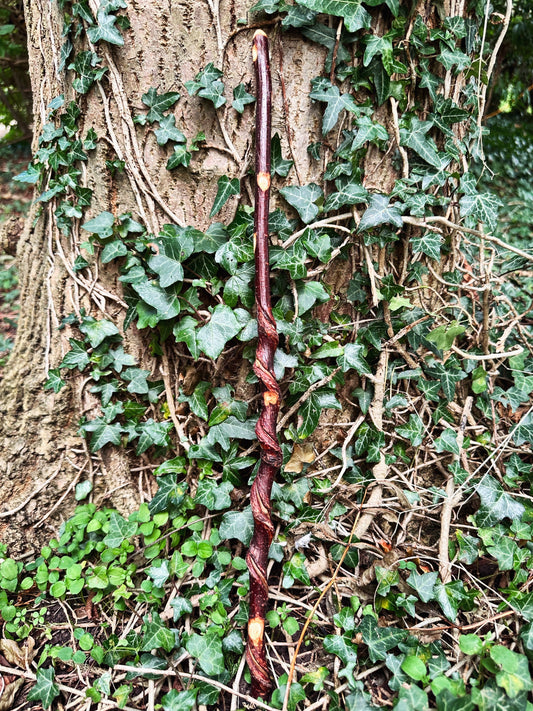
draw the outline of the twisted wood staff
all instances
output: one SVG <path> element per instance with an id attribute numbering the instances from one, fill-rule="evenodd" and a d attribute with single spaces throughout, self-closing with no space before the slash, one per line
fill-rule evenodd
<path id="1" fill-rule="evenodd" d="M 261 449 L 261 459 L 259 469 L 251 490 L 251 505 L 254 521 L 254 531 L 247 557 L 250 579 L 250 610 L 246 656 L 252 679 L 252 697 L 265 697 L 273 686 L 268 668 L 264 644 L 265 613 L 268 600 L 267 558 L 274 531 L 271 519 L 271 490 L 274 479 L 282 463 L 282 452 L 276 436 L 276 428 L 281 393 L 275 378 L 273 367 L 274 356 L 279 340 L 272 312 L 269 275 L 268 230 L 270 176 L 271 117 L 271 82 L 267 37 L 261 29 L 254 34 L 252 55 L 255 67 L 257 90 L 256 125 L 256 175 L 254 233 L 255 255 L 255 286 L 258 332 L 258 342 L 253 369 L 263 387 L 263 406 L 256 428 L 256 433 Z"/>

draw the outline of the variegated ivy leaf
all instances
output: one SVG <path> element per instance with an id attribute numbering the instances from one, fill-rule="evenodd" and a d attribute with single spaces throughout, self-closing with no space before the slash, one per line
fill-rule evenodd
<path id="1" fill-rule="evenodd" d="M 152 87 L 141 97 L 144 104 L 150 108 L 149 112 L 144 116 L 136 117 L 137 123 L 143 123 L 147 121 L 151 123 L 157 121 L 161 122 L 165 118 L 163 112 L 169 109 L 177 102 L 180 97 L 180 92 L 168 92 L 159 95 L 156 88 Z"/>
<path id="2" fill-rule="evenodd" d="M 169 140 L 180 144 L 186 142 L 186 137 L 175 125 L 175 116 L 171 114 L 163 117 L 159 120 L 159 128 L 154 131 L 158 145 L 165 145 Z"/>
<path id="3" fill-rule="evenodd" d="M 400 128 L 400 139 L 401 145 L 409 147 L 417 153 L 424 161 L 437 168 L 441 168 L 443 163 L 449 162 L 450 158 L 439 154 L 434 140 L 426 134 L 433 126 L 433 121 L 422 121 L 413 115 L 408 123 Z"/>
<path id="4" fill-rule="evenodd" d="M 322 189 L 314 183 L 302 186 L 289 186 L 281 189 L 280 192 L 286 201 L 297 210 L 303 222 L 307 224 L 313 221 L 319 213 L 319 208 L 316 203 L 323 195 Z"/>
<path id="5" fill-rule="evenodd" d="M 214 309 L 209 322 L 197 331 L 197 342 L 200 349 L 209 357 L 215 359 L 219 356 L 228 341 L 235 336 L 241 329 L 241 325 L 237 319 L 232 309 L 225 305 L 217 305 Z"/>
<path id="6" fill-rule="evenodd" d="M 198 95 L 211 101 L 216 109 L 227 103 L 223 95 L 224 91 L 224 84 L 220 79 L 223 75 L 221 71 L 214 66 L 213 63 L 210 63 L 196 75 L 195 80 L 185 82 L 185 87 L 191 96 Z"/>
<path id="7" fill-rule="evenodd" d="M 96 43 L 101 40 L 115 45 L 124 46 L 124 40 L 121 34 L 115 26 L 118 17 L 108 13 L 111 9 L 108 4 L 100 7 L 97 14 L 97 25 L 87 29 L 87 34 L 91 42 Z"/>
<path id="8" fill-rule="evenodd" d="M 350 32 L 355 32 L 364 27 L 368 27 L 368 14 L 362 5 L 362 0 L 299 0 L 299 4 L 321 13 L 343 17 L 346 28 Z"/>
<path id="9" fill-rule="evenodd" d="M 359 183 L 348 180 L 338 179 L 335 184 L 337 188 L 337 192 L 330 194 L 324 204 L 324 212 L 336 210 L 345 205 L 353 205 L 368 201 L 368 191 Z"/>
<path id="10" fill-rule="evenodd" d="M 497 225 L 498 211 L 502 204 L 501 200 L 494 193 L 478 193 L 474 194 L 469 194 L 462 196 L 459 202 L 461 216 L 471 216 L 486 225 L 490 231 L 494 231 Z"/>
<path id="11" fill-rule="evenodd" d="M 317 77 L 311 81 L 312 90 L 309 96 L 315 100 L 327 103 L 327 106 L 324 112 L 322 127 L 322 132 L 324 136 L 336 125 L 341 110 L 345 109 L 355 113 L 357 110 L 357 105 L 354 98 L 351 94 L 341 94 L 337 86 L 333 86 L 329 80 L 323 77 Z"/>
<path id="12" fill-rule="evenodd" d="M 427 232 L 421 236 L 417 237 L 416 236 L 411 238 L 411 242 L 414 253 L 421 252 L 435 260 L 440 260 L 440 254 L 442 239 L 437 233 L 431 232 Z"/>
<path id="13" fill-rule="evenodd" d="M 384 224 L 391 224 L 399 228 L 403 226 L 403 220 L 399 209 L 393 205 L 390 205 L 390 200 L 388 196 L 375 193 L 370 196 L 369 205 L 368 209 L 364 212 L 358 227 L 358 232 Z"/>

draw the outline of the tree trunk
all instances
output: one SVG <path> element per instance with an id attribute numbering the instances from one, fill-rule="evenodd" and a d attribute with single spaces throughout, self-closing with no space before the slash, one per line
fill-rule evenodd
<path id="1" fill-rule="evenodd" d="M 229 107 L 222 115 L 225 139 L 211 104 L 197 97 L 188 97 L 182 85 L 210 62 L 223 69 L 227 88 L 251 81 L 253 74 L 250 47 L 253 30 L 239 31 L 236 20 L 247 15 L 247 1 L 221 3 L 183 2 L 171 9 L 167 3 L 129 4 L 127 13 L 132 28 L 125 31 L 125 47 L 101 46 L 97 50 L 108 70 L 105 78 L 85 95 L 77 94 L 72 86 L 74 71 L 57 71 L 62 42 L 62 15 L 56 3 L 25 2 L 31 78 L 34 98 L 35 150 L 47 118 L 47 106 L 62 93 L 66 103 L 76 99 L 82 111 L 76 127 L 81 138 L 93 127 L 100 140 L 83 168 L 82 183 L 94 191 L 90 208 L 67 237 L 58 229 L 53 212 L 60 200 L 35 204 L 19 242 L 17 252 L 21 289 L 20 316 L 16 342 L 0 390 L 1 433 L 0 438 L 0 501 L 4 502 L 0 537 L 10 543 L 13 553 L 49 538 L 74 504 L 73 486 L 88 474 L 94 480 L 96 501 L 108 499 L 122 511 L 131 511 L 143 497 L 150 497 L 151 484 L 130 471 L 132 457 L 111 446 L 92 456 L 76 431 L 80 416 L 95 417 L 97 403 L 83 375 L 77 373 L 59 393 L 42 390 L 49 368 L 57 368 L 77 332 L 68 325 L 59 330 L 63 318 L 80 311 L 121 324 L 127 311 L 115 266 L 106 263 L 76 274 L 72 267 L 85 236 L 78 225 L 105 210 L 117 215 L 130 211 L 156 235 L 164 223 L 173 222 L 205 229 L 211 222 L 209 215 L 221 175 L 244 177 L 252 164 L 253 114 L 249 107 L 242 116 Z M 318 61 L 323 61 L 323 50 L 292 35 L 274 40 L 274 130 L 284 136 L 289 129 L 300 177 L 307 182 L 314 175 L 307 149 L 307 136 L 319 121 L 319 107 L 309 105 L 308 82 Z M 146 109 L 140 97 L 152 86 L 160 93 L 178 90 L 182 95 L 176 110 L 176 122 L 191 140 L 200 130 L 206 134 L 205 145 L 194 155 L 189 169 L 165 170 L 169 149 L 158 147 L 153 130 L 135 126 L 132 117 Z M 148 355 L 149 334 L 130 326 L 124 344 L 154 376 L 161 376 L 161 359 L 153 360 Z M 171 351 L 169 380 L 173 389 L 187 364 Z M 285 118 L 281 82 L 280 52 L 289 70 L 284 77 L 286 96 L 290 96 L 289 116 Z M 124 171 L 114 173 L 105 164 L 118 158 L 125 162 Z M 217 219 L 226 220 L 235 210 L 235 200 L 228 202 Z M 76 52 L 88 49 L 86 44 L 78 44 Z"/>

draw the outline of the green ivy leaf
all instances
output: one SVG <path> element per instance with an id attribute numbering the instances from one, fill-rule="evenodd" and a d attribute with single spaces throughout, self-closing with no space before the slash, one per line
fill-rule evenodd
<path id="1" fill-rule="evenodd" d="M 390 200 L 388 196 L 377 193 L 370 196 L 368 209 L 363 214 L 358 227 L 359 232 L 384 224 L 391 224 L 396 227 L 401 228 L 403 224 L 403 220 L 399 209 L 395 206 L 390 204 Z"/>
<path id="2" fill-rule="evenodd" d="M 180 92 L 171 92 L 160 94 L 158 94 L 156 89 L 152 87 L 141 97 L 144 104 L 150 108 L 149 112 L 143 118 L 150 123 L 157 121 L 160 123 L 165 121 L 165 117 L 163 112 L 167 110 L 175 104 L 180 99 Z"/>
<path id="3" fill-rule="evenodd" d="M 49 708 L 54 700 L 59 694 L 59 688 L 55 681 L 55 672 L 53 667 L 47 668 L 38 668 L 36 674 L 36 683 L 28 694 L 27 698 L 30 700 L 40 701 L 45 709 Z"/>
<path id="4" fill-rule="evenodd" d="M 228 481 L 218 482 L 212 479 L 204 479 L 199 482 L 195 498 L 195 502 L 206 507 L 209 510 L 221 510 L 231 506 L 231 501 L 230 494 L 234 488 L 232 484 Z"/>
<path id="5" fill-rule="evenodd" d="M 303 244 L 298 241 L 293 245 L 285 249 L 278 248 L 272 250 L 271 259 L 271 264 L 279 269 L 287 269 L 293 279 L 304 279 L 307 275 L 307 269 L 305 263 L 307 255 Z"/>
<path id="6" fill-rule="evenodd" d="M 151 417 L 148 420 L 137 425 L 136 430 L 139 435 L 139 440 L 136 451 L 137 455 L 141 454 L 147 450 L 151 445 L 169 447 L 170 445 L 169 433 L 173 427 L 173 422 L 155 422 Z"/>
<path id="7" fill-rule="evenodd" d="M 464 601 L 466 596 L 462 581 L 454 581 L 450 583 L 443 584 L 437 579 L 434 589 L 434 598 L 439 604 L 444 614 L 451 622 L 455 623 L 460 605 Z"/>
<path id="8" fill-rule="evenodd" d="M 196 703 L 196 697 L 198 693 L 198 689 L 197 688 L 181 691 L 177 691 L 173 689 L 162 697 L 161 701 L 164 711 L 192 711 Z"/>
<path id="9" fill-rule="evenodd" d="M 407 582 L 417 593 L 422 602 L 426 603 L 435 598 L 434 588 L 438 578 L 438 572 L 431 572 L 420 574 L 413 570 L 407 580 Z"/>
<path id="10" fill-rule="evenodd" d="M 218 179 L 218 188 L 214 203 L 210 213 L 210 218 L 214 217 L 228 200 L 231 197 L 240 193 L 240 182 L 238 178 L 231 179 L 225 175 Z"/>
<path id="11" fill-rule="evenodd" d="M 310 585 L 311 583 L 306 566 L 306 557 L 301 553 L 294 553 L 291 559 L 284 564 L 283 569 L 284 576 L 283 574 L 282 586 L 285 588 L 290 588 L 294 583 L 297 579 L 305 585 Z"/>
<path id="12" fill-rule="evenodd" d="M 244 111 L 245 105 L 255 102 L 255 97 L 247 92 L 244 84 L 241 83 L 233 89 L 233 95 L 234 99 L 232 103 L 232 106 L 237 112 L 242 114 Z"/>
<path id="13" fill-rule="evenodd" d="M 104 408 L 110 403 L 112 397 L 115 393 L 119 391 L 120 383 L 117 379 L 112 379 L 111 381 L 100 384 L 91 388 L 91 392 L 96 393 L 100 393 L 101 401 Z"/>
<path id="14" fill-rule="evenodd" d="M 13 177 L 13 181 L 17 182 L 21 182 L 29 184 L 36 184 L 41 176 L 41 169 L 34 165 L 30 163 L 27 169 L 21 173 Z"/>
<path id="15" fill-rule="evenodd" d="M 185 82 L 185 87 L 191 96 L 198 95 L 211 101 L 216 109 L 220 107 L 226 103 L 226 99 L 223 95 L 224 89 L 224 84 L 220 79 L 224 74 L 212 64 L 214 63 L 210 63 L 196 75 L 195 80 Z"/>
<path id="16" fill-rule="evenodd" d="M 172 630 L 168 629 L 162 621 L 158 613 L 151 612 L 151 621 L 147 615 L 144 620 L 141 651 L 152 652 L 162 647 L 166 652 L 171 652 L 175 646 L 176 640 L 175 636 Z"/>
<path id="17" fill-rule="evenodd" d="M 166 560 L 162 560 L 159 565 L 153 565 L 148 568 L 146 572 L 147 574 L 152 580 L 155 586 L 161 589 L 170 576 L 170 572 L 168 567 L 168 563 Z"/>
<path id="18" fill-rule="evenodd" d="M 315 204 L 317 200 L 323 197 L 322 188 L 313 183 L 303 186 L 290 186 L 280 189 L 280 193 L 287 202 L 296 209 L 303 222 L 307 224 L 313 221 L 319 213 L 319 207 Z"/>
<path id="19" fill-rule="evenodd" d="M 68 68 L 75 71 L 78 76 L 73 80 L 72 85 L 75 91 L 81 94 L 86 94 L 94 82 L 100 80 L 108 69 L 106 67 L 102 68 L 96 66 L 102 61 L 97 54 L 91 51 L 84 51 L 77 54 L 73 63 L 68 66 Z"/>
<path id="20" fill-rule="evenodd" d="M 180 314 L 180 305 L 178 297 L 174 294 L 167 292 L 157 283 L 146 280 L 133 283 L 132 286 L 144 302 L 155 309 L 158 320 L 168 320 Z"/>
<path id="21" fill-rule="evenodd" d="M 152 515 L 165 511 L 172 506 L 178 506 L 183 500 L 187 490 L 187 486 L 185 482 L 177 482 L 177 474 L 169 474 L 157 477 L 158 490 L 148 505 Z"/>
<path id="22" fill-rule="evenodd" d="M 197 339 L 198 347 L 210 358 L 215 359 L 219 356 L 228 341 L 237 335 L 241 329 L 241 325 L 238 321 L 232 309 L 224 305 L 217 305 L 213 310 L 210 321 L 197 331 Z"/>
<path id="23" fill-rule="evenodd" d="M 301 0 L 300 3 L 306 7 L 320 13 L 339 16 L 343 18 L 348 32 L 356 32 L 361 28 L 369 26 L 368 22 L 362 12 L 362 0 Z"/>
<path id="24" fill-rule="evenodd" d="M 111 322 L 105 319 L 97 320 L 91 317 L 85 317 L 79 327 L 80 331 L 86 335 L 90 345 L 94 348 L 98 347 L 106 338 L 119 334 L 119 329 Z"/>
<path id="25" fill-rule="evenodd" d="M 379 627 L 375 618 L 371 615 L 365 615 L 359 626 L 359 631 L 362 635 L 365 643 L 368 647 L 369 656 L 372 662 L 380 661 L 385 659 L 388 651 L 404 640 L 406 636 L 406 632 L 401 629 L 390 627 Z"/>
<path id="26" fill-rule="evenodd" d="M 93 234 L 97 234 L 100 239 L 104 239 L 111 236 L 113 233 L 113 227 L 115 219 L 114 214 L 103 210 L 99 215 L 80 226 L 85 230 Z"/>
<path id="27" fill-rule="evenodd" d="M 197 660 L 200 667 L 208 676 L 216 676 L 225 672 L 224 656 L 223 656 L 221 639 L 217 636 L 216 632 L 209 632 L 209 630 L 203 635 L 193 633 L 185 644 L 187 651 Z"/>
<path id="28" fill-rule="evenodd" d="M 125 244 L 120 240 L 114 240 L 109 243 L 105 245 L 100 258 L 102 263 L 108 263 L 115 259 L 128 255 L 128 250 Z"/>
<path id="29" fill-rule="evenodd" d="M 199 347 L 197 341 L 197 333 L 196 328 L 198 324 L 194 318 L 190 316 L 186 316 L 178 322 L 174 327 L 173 332 L 176 342 L 185 342 L 194 359 L 197 359 L 199 354 Z"/>
<path id="30" fill-rule="evenodd" d="M 203 381 L 197 384 L 192 394 L 188 396 L 181 393 L 178 399 L 180 402 L 187 402 L 192 412 L 203 420 L 207 421 L 209 417 L 205 393 L 211 387 L 209 383 Z M 210 420 L 210 424 L 217 424 L 213 423 Z"/>
<path id="31" fill-rule="evenodd" d="M 425 428 L 423 422 L 417 413 L 410 414 L 408 422 L 404 425 L 396 427 L 396 432 L 401 436 L 406 438 L 411 442 L 412 446 L 417 447 L 421 445 L 424 438 Z"/>
<path id="32" fill-rule="evenodd" d="M 476 707 L 485 711 L 529 711 L 528 696 L 527 692 L 521 693 L 513 699 L 508 696 L 505 691 L 497 686 L 495 679 L 488 679 L 481 689 L 473 689 L 472 696 L 476 703 Z"/>
<path id="33" fill-rule="evenodd" d="M 129 539 L 137 533 L 138 526 L 137 522 L 132 522 L 128 521 L 115 511 L 113 511 L 110 516 L 109 523 L 109 529 L 108 533 L 104 539 L 104 543 L 111 548 L 118 548 L 124 540 Z"/>
<path id="34" fill-rule="evenodd" d="M 338 357 L 337 360 L 338 365 L 342 367 L 342 372 L 346 372 L 351 369 L 354 369 L 359 375 L 367 375 L 371 374 L 371 369 L 364 357 L 364 355 L 366 349 L 364 345 L 358 344 L 352 344 L 350 343 L 345 345 L 343 354 Z"/>
<path id="35" fill-rule="evenodd" d="M 60 390 L 66 383 L 61 377 L 59 368 L 48 370 L 48 378 L 43 387 L 46 391 L 51 389 L 57 394 Z"/>
<path id="36" fill-rule="evenodd" d="M 357 646 L 351 641 L 351 635 L 327 635 L 323 641 L 324 650 L 329 653 L 335 655 L 340 658 L 345 667 L 339 672 L 339 676 L 344 676 L 351 688 L 355 688 L 354 674 L 357 661 Z"/>
<path id="37" fill-rule="evenodd" d="M 154 131 L 158 145 L 165 145 L 169 140 L 179 144 L 186 143 L 186 136 L 175 126 L 175 117 L 172 113 L 159 119 L 159 128 Z"/>
<path id="38" fill-rule="evenodd" d="M 92 432 L 90 447 L 91 452 L 95 452 L 99 450 L 107 444 L 121 445 L 122 426 L 117 423 L 111 424 L 99 417 L 84 424 L 81 428 L 83 432 Z"/>
<path id="39" fill-rule="evenodd" d="M 455 368 L 451 365 L 440 363 L 436 363 L 430 368 L 428 368 L 428 374 L 439 379 L 441 384 L 442 389 L 446 397 L 448 402 L 452 401 L 455 393 L 456 383 L 467 377 L 467 375 L 462 369 Z"/>
<path id="40" fill-rule="evenodd" d="M 186 148 L 185 144 L 176 144 L 174 147 L 174 151 L 168 160 L 166 166 L 167 170 L 172 170 L 177 167 L 180 166 L 188 167 L 189 166 L 192 155 Z"/>
<path id="41" fill-rule="evenodd" d="M 459 201 L 461 216 L 472 216 L 477 220 L 486 224 L 490 231 L 494 231 L 497 226 L 499 209 L 502 205 L 500 198 L 493 193 L 478 193 L 463 195 Z"/>
<path id="42" fill-rule="evenodd" d="M 476 522 L 478 526 L 487 527 L 493 526 L 498 522 L 506 518 L 512 521 L 521 519 L 525 509 L 521 503 L 515 500 L 508 494 L 503 489 L 497 480 L 487 474 L 481 480 L 477 485 L 476 491 L 480 498 L 481 506 L 476 515 Z"/>
<path id="43" fill-rule="evenodd" d="M 414 253 L 422 252 L 434 260 L 439 261 L 440 259 L 442 238 L 436 233 L 432 232 L 428 232 L 420 236 L 411 238 L 411 244 Z"/>
<path id="44" fill-rule="evenodd" d="M 330 194 L 325 201 L 323 209 L 326 212 L 336 210 L 345 205 L 353 205 L 368 201 L 368 191 L 359 183 L 355 182 L 351 182 L 352 178 L 347 180 L 336 180 L 337 192 Z"/>
<path id="45" fill-rule="evenodd" d="M 279 134 L 275 133 L 272 138 L 271 145 L 271 171 L 272 175 L 278 175 L 285 178 L 288 174 L 294 162 L 291 160 L 286 160 L 282 158 L 281 141 Z"/>
<path id="46" fill-rule="evenodd" d="M 128 367 L 123 374 L 123 378 L 129 382 L 127 389 L 129 393 L 144 394 L 148 394 L 150 386 L 146 379 L 150 375 L 150 371 L 134 367 Z"/>
<path id="47" fill-rule="evenodd" d="M 389 135 L 385 127 L 379 123 L 373 120 L 368 116 L 361 116 L 356 121 L 357 132 L 351 146 L 351 150 L 354 151 L 362 147 L 366 142 L 374 142 L 378 144 L 381 141 L 385 141 L 389 140 Z"/>
<path id="48" fill-rule="evenodd" d="M 357 110 L 357 105 L 354 98 L 351 94 L 340 94 L 339 88 L 331 84 L 329 80 L 323 77 L 317 77 L 311 81 L 312 89 L 309 96 L 314 100 L 327 103 L 323 118 L 322 127 L 322 132 L 324 136 L 336 125 L 341 110 L 345 109 L 355 113 Z"/>
<path id="49" fill-rule="evenodd" d="M 208 434 L 204 439 L 205 442 L 213 445 L 218 444 L 227 452 L 230 448 L 233 439 L 255 440 L 255 429 L 256 419 L 249 419 L 244 422 L 240 421 L 231 415 L 221 423 L 217 425 L 210 427 Z"/>
<path id="50" fill-rule="evenodd" d="M 87 34 L 91 42 L 95 44 L 101 40 L 115 45 L 124 46 L 124 40 L 120 32 L 114 25 L 117 21 L 117 17 L 109 13 L 109 6 L 104 6 L 99 9 L 97 15 L 97 25 L 92 27 L 87 28 Z"/>
<path id="51" fill-rule="evenodd" d="M 422 681 L 427 675 L 427 670 L 426 665 L 421 658 L 415 655 L 408 655 L 401 664 L 401 668 L 407 676 L 416 681 Z"/>
<path id="52" fill-rule="evenodd" d="M 194 252 L 194 235 L 197 231 L 192 228 L 182 228 L 172 225 L 167 225 L 160 234 L 159 238 L 153 241 L 158 253 L 149 257 L 148 266 L 159 275 L 159 283 L 161 287 L 166 288 L 177 282 L 181 282 L 184 276 L 182 262 Z"/>
<path id="53" fill-rule="evenodd" d="M 447 451 L 460 456 L 460 449 L 457 440 L 457 434 L 452 428 L 446 428 L 439 437 L 434 440 L 435 450 L 439 452 Z"/>
<path id="54" fill-rule="evenodd" d="M 77 367 L 80 372 L 90 363 L 90 357 L 87 351 L 87 346 L 83 341 L 79 341 L 75 339 L 69 339 L 69 343 L 72 349 L 66 353 L 59 367 L 64 368 L 72 369 Z"/>
<path id="55" fill-rule="evenodd" d="M 424 161 L 437 168 L 442 168 L 443 158 L 439 155 L 435 141 L 426 135 L 433 125 L 433 121 L 421 121 L 415 116 L 410 118 L 410 121 L 407 126 L 400 128 L 400 139 L 401 145 L 409 147 L 417 153 Z M 449 159 L 443 159 L 449 162 Z"/>
<path id="56" fill-rule="evenodd" d="M 222 517 L 219 529 L 219 533 L 222 540 L 231 539 L 236 539 L 240 541 L 248 547 L 252 537 L 254 525 L 251 507 L 247 507 L 242 511 L 230 511 L 225 513 Z"/>

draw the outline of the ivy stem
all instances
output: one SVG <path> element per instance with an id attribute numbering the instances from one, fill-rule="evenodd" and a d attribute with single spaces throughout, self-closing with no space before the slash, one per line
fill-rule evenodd
<path id="1" fill-rule="evenodd" d="M 271 78 L 269 62 L 267 36 L 261 29 L 254 34 L 252 53 L 256 76 L 257 94 L 256 119 L 256 171 L 254 233 L 255 257 L 255 290 L 258 330 L 258 341 L 253 369 L 263 387 L 263 407 L 255 429 L 261 452 L 261 459 L 258 472 L 251 489 L 251 505 L 254 521 L 254 531 L 247 557 L 250 579 L 250 608 L 246 657 L 251 674 L 252 684 L 251 694 L 254 698 L 265 697 L 273 687 L 267 663 L 264 641 L 265 616 L 268 599 L 267 564 L 268 554 L 274 531 L 271 516 L 271 491 L 273 482 L 282 462 L 282 453 L 276 434 L 276 428 L 281 394 L 273 369 L 274 355 L 279 341 L 271 306 L 268 229 L 270 174 L 271 118 Z"/>

